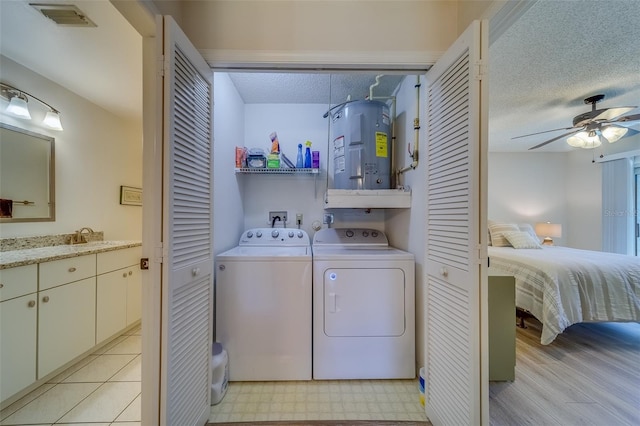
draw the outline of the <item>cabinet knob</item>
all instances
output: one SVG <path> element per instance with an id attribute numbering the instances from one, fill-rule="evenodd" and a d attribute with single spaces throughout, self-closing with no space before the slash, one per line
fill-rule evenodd
<path id="1" fill-rule="evenodd" d="M 4 287 L 4 286 L 1 282 L 0 285 L 0 289 Z"/>
<path id="2" fill-rule="evenodd" d="M 199 268 L 196 268 L 192 269 L 192 276 L 195 277 L 199 275 L 200 274 L 200 270 Z"/>
<path id="3" fill-rule="evenodd" d="M 128 274 L 130 277 L 132 275 L 132 271 L 129 271 Z"/>
<path id="4" fill-rule="evenodd" d="M 126 278 L 127 277 L 127 273 L 125 272 L 123 272 L 123 278 Z"/>
<path id="5" fill-rule="evenodd" d="M 72 273 L 76 271 L 76 268 L 74 267 L 70 267 L 68 270 L 68 272 Z"/>
<path id="6" fill-rule="evenodd" d="M 35 300 L 30 300 L 28 303 L 28 307 L 31 308 L 35 307 L 36 303 Z"/>
<path id="7" fill-rule="evenodd" d="M 49 302 L 50 298 L 49 296 L 44 296 L 42 299 L 43 303 L 45 303 Z"/>

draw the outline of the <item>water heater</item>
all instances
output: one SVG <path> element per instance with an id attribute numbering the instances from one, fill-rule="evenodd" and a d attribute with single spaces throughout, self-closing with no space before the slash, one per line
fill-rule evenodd
<path id="1" fill-rule="evenodd" d="M 390 159 L 391 151 L 391 142 L 389 108 L 385 103 L 378 101 L 361 100 L 348 102 L 331 114 L 332 123 L 334 182 L 335 189 L 391 189 L 391 163 Z"/>

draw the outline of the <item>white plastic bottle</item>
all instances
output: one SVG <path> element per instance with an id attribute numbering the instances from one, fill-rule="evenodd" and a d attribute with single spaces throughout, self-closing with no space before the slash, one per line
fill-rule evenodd
<path id="1" fill-rule="evenodd" d="M 211 404 L 214 405 L 219 403 L 223 398 L 227 390 L 228 384 L 228 356 L 226 351 L 218 341 L 212 344 L 212 354 L 211 363 L 212 373 L 211 396 Z"/>

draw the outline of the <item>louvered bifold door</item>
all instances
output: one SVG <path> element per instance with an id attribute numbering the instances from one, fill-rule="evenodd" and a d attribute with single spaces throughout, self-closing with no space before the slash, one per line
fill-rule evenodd
<path id="1" fill-rule="evenodd" d="M 169 16 L 164 18 L 164 112 L 163 229 L 166 260 L 163 266 L 163 316 L 162 370 L 165 374 L 161 383 L 161 423 L 172 426 L 201 425 L 207 422 L 210 411 L 210 366 L 212 331 L 213 298 L 212 294 L 213 270 L 212 244 L 213 240 L 212 119 L 212 72 L 200 55 Z"/>
<path id="2" fill-rule="evenodd" d="M 427 74 L 427 142 L 426 165 L 427 169 L 426 244 L 426 292 L 425 405 L 428 417 L 434 425 L 478 425 L 482 423 L 481 404 L 482 395 L 480 378 L 481 360 L 480 340 L 481 266 L 480 234 L 481 212 L 483 208 L 481 185 L 481 156 L 482 131 L 486 132 L 486 115 L 479 113 L 482 102 L 482 62 L 480 54 L 480 22 L 476 21 L 457 41 Z"/>

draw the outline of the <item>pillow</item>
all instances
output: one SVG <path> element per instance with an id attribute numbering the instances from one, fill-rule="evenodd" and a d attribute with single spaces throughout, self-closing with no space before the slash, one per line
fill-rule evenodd
<path id="1" fill-rule="evenodd" d="M 535 232 L 535 231 L 532 225 L 528 224 L 524 223 L 526 224 L 518 224 L 519 230 L 525 232 L 526 232 L 539 242 L 540 242 L 540 239 Z"/>
<path id="2" fill-rule="evenodd" d="M 505 232 L 515 231 L 519 231 L 519 227 L 515 224 L 495 223 L 491 223 L 489 226 L 489 230 L 491 237 L 492 246 L 499 247 L 505 247 L 510 246 L 509 242 L 502 234 Z"/>
<path id="3" fill-rule="evenodd" d="M 505 239 L 516 249 L 540 249 L 542 248 L 536 238 L 534 239 L 528 232 L 520 231 L 509 231 L 502 234 Z"/>

